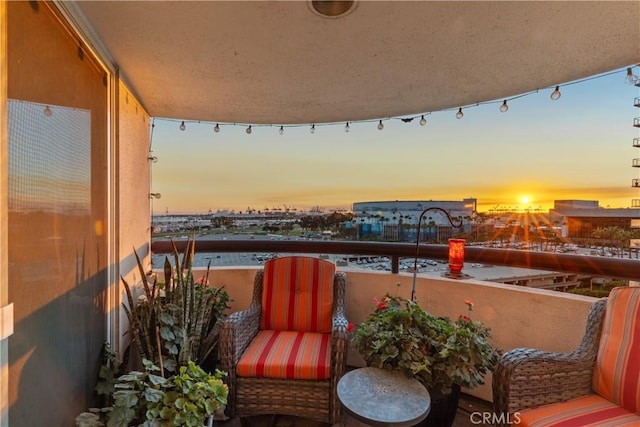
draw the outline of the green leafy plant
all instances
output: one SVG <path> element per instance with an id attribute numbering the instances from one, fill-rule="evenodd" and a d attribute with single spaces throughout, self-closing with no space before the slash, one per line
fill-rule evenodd
<path id="1" fill-rule="evenodd" d="M 103 408 L 93 408 L 75 418 L 79 427 L 121 427 L 133 425 L 147 427 L 174 426 L 202 426 L 205 418 L 226 404 L 228 390 L 220 378 L 225 374 L 215 369 L 213 375 L 206 373 L 201 366 L 208 365 L 215 367 L 215 350 L 229 300 L 228 293 L 222 288 L 208 286 L 209 266 L 203 279 L 195 280 L 192 273 L 195 241 L 189 240 L 182 258 L 173 244 L 173 266 L 166 258 L 164 268 L 165 282 L 161 282 L 152 274 L 146 274 L 138 254 L 134 251 L 142 281 L 143 294 L 134 300 L 134 289 L 122 278 L 127 295 L 127 303 L 123 306 L 129 320 L 129 333 L 140 357 L 135 366 L 142 366 L 145 370 L 134 370 L 123 375 L 121 370 L 127 363 L 130 347 L 125 350 L 125 361 L 120 362 L 109 346 L 105 345 L 96 391 L 102 402 Z"/>
<path id="2" fill-rule="evenodd" d="M 221 379 L 225 374 L 219 371 L 212 375 L 208 374 L 192 361 L 188 362 L 186 366 L 181 366 L 178 373 L 168 378 L 158 375 L 160 368 L 147 359 L 143 360 L 144 371 L 133 371 L 121 376 L 115 381 L 113 395 L 113 405 L 105 408 L 93 408 L 79 415 L 75 420 L 78 427 L 96 427 L 100 426 L 115 427 L 140 426 L 145 427 L 175 426 L 202 427 L 207 417 L 226 404 L 228 389 Z"/>
<path id="3" fill-rule="evenodd" d="M 490 336 L 489 328 L 465 315 L 454 321 L 444 317 L 436 317 L 421 308 L 416 302 L 387 294 L 381 301 L 374 298 L 375 310 L 358 327 L 352 342 L 369 366 L 401 371 L 408 376 L 414 377 L 429 389 L 440 389 L 446 393 L 454 383 L 470 389 L 484 383 L 484 375 L 493 369 L 498 357 L 498 352 L 487 340 Z M 465 300 L 470 311 L 474 303 Z"/>
<path id="4" fill-rule="evenodd" d="M 181 259 L 173 241 L 173 265 L 165 257 L 164 270 L 165 282 L 159 282 L 154 275 L 145 274 L 144 268 L 136 251 L 134 251 L 142 281 L 143 295 L 134 300 L 132 287 L 122 278 L 127 295 L 127 304 L 122 304 L 130 324 L 129 331 L 141 357 L 152 361 L 159 366 L 163 376 L 167 372 L 176 372 L 178 366 L 185 366 L 190 360 L 202 365 L 215 356 L 218 337 L 225 318 L 225 311 L 228 307 L 229 297 L 223 287 L 218 288 L 209 286 L 209 264 L 205 276 L 200 280 L 193 280 L 192 265 L 195 248 L 195 241 L 190 239 Z"/>
<path id="5" fill-rule="evenodd" d="M 172 422 L 174 426 L 202 426 L 204 419 L 226 404 L 228 391 L 227 387 L 220 379 L 223 374 L 219 371 L 213 376 L 206 373 L 197 365 L 190 361 L 187 365 L 179 367 L 179 373 L 172 377 L 164 384 L 165 393 L 161 400 L 151 403 L 147 412 L 147 417 L 152 416 L 164 421 Z"/>
<path id="6" fill-rule="evenodd" d="M 112 395 L 115 390 L 115 386 L 118 377 L 124 374 L 124 367 L 127 366 L 129 354 L 129 346 L 125 352 L 123 360 L 119 360 L 116 353 L 111 348 L 110 343 L 106 342 L 103 344 L 102 355 L 102 363 L 99 370 L 98 377 L 98 381 L 96 385 L 95 390 L 101 401 L 102 406 L 107 407 L 113 405 L 113 399 Z"/>

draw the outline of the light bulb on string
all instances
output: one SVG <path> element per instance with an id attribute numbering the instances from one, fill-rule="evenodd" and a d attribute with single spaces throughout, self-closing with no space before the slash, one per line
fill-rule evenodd
<path id="1" fill-rule="evenodd" d="M 630 66 L 628 69 L 627 67 L 627 73 L 625 79 L 625 83 L 629 84 L 630 85 L 634 85 L 639 82 L 639 78 L 638 76 L 633 74 L 633 70 Z"/>
<path id="2" fill-rule="evenodd" d="M 378 131 L 379 130 L 383 130 L 384 128 L 384 123 L 383 125 L 382 120 L 380 120 L 377 126 Z"/>
<path id="3" fill-rule="evenodd" d="M 216 124 L 214 127 L 214 132 L 218 133 L 220 130 L 219 124 Z"/>
<path id="4" fill-rule="evenodd" d="M 310 132 L 311 134 L 315 134 L 315 124 L 312 124 L 311 129 L 310 127 Z"/>
<path id="5" fill-rule="evenodd" d="M 250 124 L 246 129 L 246 133 L 249 134 L 253 133 L 252 132 L 252 127 Z"/>
<path id="6" fill-rule="evenodd" d="M 551 93 L 550 98 L 552 100 L 557 100 L 561 97 L 561 93 L 559 90 L 559 86 L 556 86 L 554 91 Z"/>
<path id="7" fill-rule="evenodd" d="M 425 115 L 422 115 L 420 120 L 419 122 L 421 126 L 425 126 L 427 121 L 424 116 Z"/>
<path id="8" fill-rule="evenodd" d="M 462 119 L 464 115 L 463 110 L 462 112 L 462 108 L 459 108 L 458 112 L 456 114 L 456 118 L 458 119 Z"/>
<path id="9" fill-rule="evenodd" d="M 179 128 L 181 131 L 185 131 L 186 127 L 185 123 L 186 122 L 182 121 L 179 127 Z"/>
<path id="10" fill-rule="evenodd" d="M 284 134 L 284 127 L 282 126 L 280 126 L 279 130 L 279 134 L 282 135 Z"/>
<path id="11" fill-rule="evenodd" d="M 344 130 L 345 132 L 349 132 L 350 130 L 349 122 L 346 122 L 346 124 Z"/>
<path id="12" fill-rule="evenodd" d="M 47 105 L 44 110 L 43 114 L 47 117 L 51 117 L 53 113 L 49 106 Z"/>
<path id="13" fill-rule="evenodd" d="M 502 106 L 501 104 L 500 109 L 499 107 L 500 112 L 507 112 L 509 108 L 509 107 L 506 100 L 504 100 Z"/>

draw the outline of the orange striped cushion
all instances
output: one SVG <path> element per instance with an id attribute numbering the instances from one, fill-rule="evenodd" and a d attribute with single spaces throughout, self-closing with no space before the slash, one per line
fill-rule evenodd
<path id="1" fill-rule="evenodd" d="M 593 380 L 593 388 L 599 395 L 628 410 L 635 413 L 640 413 L 640 287 L 622 287 L 613 289 L 610 293 L 605 315 Z"/>
<path id="2" fill-rule="evenodd" d="M 330 375 L 331 335 L 318 333 L 305 332 L 264 330 L 258 333 L 242 356 L 236 368 L 237 376 L 246 377 L 260 377 L 298 379 L 328 379 Z"/>
<path id="3" fill-rule="evenodd" d="M 265 263 L 263 279 L 262 310 L 260 329 L 319 332 L 330 332 L 332 325 L 333 286 L 335 271 L 335 265 L 328 261 L 317 258 L 298 256 L 275 258 Z"/>
<path id="4" fill-rule="evenodd" d="M 638 427 L 640 423 L 640 417 L 602 397 L 595 394 L 591 394 L 586 396 L 555 404 L 545 405 L 540 407 L 525 409 L 514 415 L 513 423 L 519 427 L 582 427 L 633 426 Z"/>

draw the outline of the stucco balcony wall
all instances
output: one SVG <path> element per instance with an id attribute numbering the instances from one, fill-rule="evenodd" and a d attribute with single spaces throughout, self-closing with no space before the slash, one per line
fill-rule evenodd
<path id="1" fill-rule="evenodd" d="M 532 347 L 550 351 L 570 351 L 578 345 L 584 334 L 588 312 L 594 298 L 563 293 L 487 282 L 472 279 L 458 280 L 446 278 L 418 277 L 416 281 L 416 298 L 420 305 L 433 314 L 454 319 L 463 314 L 468 314 L 464 299 L 471 299 L 474 303 L 474 308 L 470 315 L 473 319 L 482 321 L 492 329 L 492 343 L 498 348 L 505 351 L 518 347 Z M 347 274 L 346 308 L 349 321 L 357 325 L 374 309 L 373 297 L 383 297 L 387 292 L 409 298 L 411 293 L 412 274 L 391 274 L 384 272 L 372 272 L 345 268 L 340 270 Z M 238 267 L 212 268 L 209 274 L 209 284 L 218 287 L 224 285 L 232 300 L 230 311 L 242 310 L 248 306 L 252 297 L 253 283 L 256 267 Z M 463 390 L 467 393 L 488 401 L 491 401 L 491 376 L 488 375 L 485 385 L 473 390 Z M 354 349 L 349 354 L 348 364 L 352 366 L 363 366 L 363 361 Z M 194 269 L 194 275 L 198 278 L 205 274 L 206 269 Z"/>

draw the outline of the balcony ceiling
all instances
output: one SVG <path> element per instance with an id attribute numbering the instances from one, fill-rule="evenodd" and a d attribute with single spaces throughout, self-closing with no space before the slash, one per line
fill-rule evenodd
<path id="1" fill-rule="evenodd" d="M 254 124 L 324 123 L 407 116 L 496 100 L 640 63 L 640 1 L 601 2 L 583 1 L 542 2 L 460 1 L 361 1 L 345 16 L 328 19 L 314 13 L 308 1 L 158 1 L 77 1 L 64 6 L 101 39 L 102 47 L 120 68 L 122 78 L 152 116 L 186 120 Z"/>

